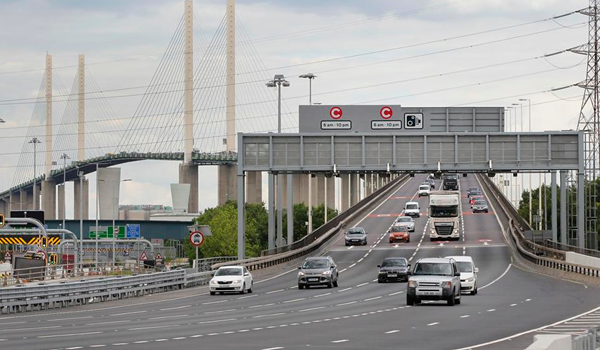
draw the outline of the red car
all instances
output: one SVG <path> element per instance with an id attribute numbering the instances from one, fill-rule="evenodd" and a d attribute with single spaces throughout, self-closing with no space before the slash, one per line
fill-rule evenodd
<path id="1" fill-rule="evenodd" d="M 405 242 L 408 243 L 410 242 L 410 234 L 407 226 L 401 225 L 394 225 L 390 228 L 389 233 L 389 242 L 392 243 L 399 241 Z"/>

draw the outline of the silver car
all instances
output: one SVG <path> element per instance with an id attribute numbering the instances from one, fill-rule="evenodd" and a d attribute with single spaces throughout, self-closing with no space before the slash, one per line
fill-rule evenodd
<path id="1" fill-rule="evenodd" d="M 484 200 L 476 200 L 473 205 L 472 207 L 472 211 L 473 213 L 482 212 L 488 213 L 489 211 L 487 202 Z"/>
<path id="2" fill-rule="evenodd" d="M 399 216 L 396 220 L 395 224 L 394 225 L 400 226 L 404 226 L 408 228 L 409 232 L 414 232 L 415 230 L 415 225 L 414 220 L 412 217 L 408 216 Z"/>
<path id="3" fill-rule="evenodd" d="M 347 246 L 355 244 L 365 245 L 369 244 L 367 242 L 367 232 L 361 227 L 353 227 L 348 230 L 345 235 L 345 245 Z"/>
<path id="4" fill-rule="evenodd" d="M 299 268 L 298 277 L 298 289 L 309 288 L 310 286 L 321 285 L 325 285 L 329 288 L 338 287 L 338 279 L 339 275 L 336 264 L 331 257 L 328 256 L 324 257 L 313 257 L 307 258 Z"/>

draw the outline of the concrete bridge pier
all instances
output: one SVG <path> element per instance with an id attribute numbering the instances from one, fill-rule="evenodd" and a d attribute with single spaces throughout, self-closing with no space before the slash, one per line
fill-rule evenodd
<path id="1" fill-rule="evenodd" d="M 353 206 L 359 202 L 360 186 L 359 174 L 350 174 L 350 198 L 351 206 Z"/>
<path id="2" fill-rule="evenodd" d="M 231 164 L 224 165 L 218 165 L 218 206 L 222 205 L 229 200 L 236 200 L 237 190 L 237 165 Z"/>
<path id="3" fill-rule="evenodd" d="M 74 181 L 74 219 L 78 220 L 80 219 L 89 220 L 89 180 L 82 178 L 81 183 L 79 179 Z M 59 202 L 59 208 L 63 204 Z M 82 206 L 82 208 L 79 207 Z"/>
<path id="4" fill-rule="evenodd" d="M 41 195 L 42 193 L 41 207 L 44 212 L 45 219 L 52 220 L 56 219 L 56 182 L 49 180 L 45 180 L 41 182 Z"/>
<path id="5" fill-rule="evenodd" d="M 350 178 L 351 174 L 342 174 L 340 175 L 341 179 L 341 184 L 340 188 L 341 196 L 341 205 L 340 207 L 342 212 L 346 211 L 350 206 Z"/>
<path id="6" fill-rule="evenodd" d="M 7 215 L 8 215 L 9 202 L 7 202 L 7 198 L 2 198 L 0 201 L 0 213 Z M 10 200 L 9 198 L 8 201 Z"/>
<path id="7" fill-rule="evenodd" d="M 64 207 L 65 199 L 65 183 L 64 183 L 57 187 L 57 194 L 58 204 L 57 210 L 58 214 L 57 215 L 57 219 L 60 220 L 66 219 L 65 206 Z"/>
<path id="8" fill-rule="evenodd" d="M 262 172 L 246 172 L 246 183 L 247 181 L 246 190 L 247 194 L 246 197 L 247 203 L 253 204 L 257 204 L 262 203 Z"/>
<path id="9" fill-rule="evenodd" d="M 21 189 L 19 190 L 20 198 L 19 202 L 20 204 L 18 210 L 31 210 L 33 205 L 33 192 L 26 189 Z"/>
<path id="10" fill-rule="evenodd" d="M 10 211 L 15 210 L 19 210 L 20 208 L 20 196 L 19 192 L 12 192 L 10 193 L 9 202 L 9 206 L 8 210 Z"/>
<path id="11" fill-rule="evenodd" d="M 186 183 L 191 185 L 190 188 L 190 193 L 188 207 L 188 213 L 198 213 L 198 166 L 194 164 L 180 164 L 179 169 L 179 183 L 182 184 Z"/>

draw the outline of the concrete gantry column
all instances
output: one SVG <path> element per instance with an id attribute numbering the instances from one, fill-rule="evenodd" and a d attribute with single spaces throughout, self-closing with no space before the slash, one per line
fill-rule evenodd
<path id="1" fill-rule="evenodd" d="M 188 213 L 198 213 L 198 166 L 194 164 L 179 164 L 179 183 L 182 184 L 186 183 L 191 185 L 190 188 L 190 195 L 188 209 Z"/>
<path id="2" fill-rule="evenodd" d="M 552 240 L 556 242 L 558 241 L 557 213 L 557 180 L 556 171 L 552 171 L 551 174 L 551 220 Z"/>
<path id="3" fill-rule="evenodd" d="M 56 219 L 56 182 L 49 180 L 45 180 L 41 182 L 42 203 L 41 207 L 44 212 L 45 219 L 52 220 Z"/>
<path id="4" fill-rule="evenodd" d="M 585 175 L 581 168 L 577 175 L 577 238 L 577 246 L 580 248 L 586 248 L 586 242 L 587 236 L 585 222 L 585 183 Z"/>
<path id="5" fill-rule="evenodd" d="M 254 204 L 258 204 L 263 202 L 262 197 L 262 172 L 246 172 L 246 194 L 247 192 L 246 199 L 247 203 Z"/>
<path id="6" fill-rule="evenodd" d="M 350 178 L 351 174 L 341 174 L 341 189 L 340 187 L 341 195 L 341 212 L 343 212 L 349 209 L 350 205 Z"/>
<path id="7" fill-rule="evenodd" d="M 222 205 L 229 200 L 236 200 L 237 188 L 237 165 L 233 164 L 229 164 L 225 165 L 218 165 L 218 205 Z"/>
<path id="8" fill-rule="evenodd" d="M 350 174 L 350 206 L 354 206 L 359 200 L 359 183 L 358 174 Z"/>
<path id="9" fill-rule="evenodd" d="M 275 248 L 275 175 L 269 171 L 268 176 L 268 199 L 267 203 L 268 217 L 268 249 L 272 249 Z"/>
<path id="10" fill-rule="evenodd" d="M 560 224 L 561 240 L 560 240 L 562 244 L 569 244 L 568 240 L 567 223 L 567 171 L 561 169 L 560 174 Z"/>
<path id="11" fill-rule="evenodd" d="M 293 200 L 294 204 L 299 204 L 303 203 L 308 204 L 308 179 L 306 174 L 293 174 L 293 184 L 294 182 L 293 191 Z"/>
<path id="12" fill-rule="evenodd" d="M 283 207 L 286 207 L 286 203 L 288 202 L 288 192 L 287 190 L 288 178 L 286 174 L 279 176 L 277 176 L 277 181 L 281 181 L 281 187 L 277 187 L 277 191 L 281 188 L 282 192 L 281 194 L 281 199 Z M 278 204 L 277 208 L 279 209 L 280 207 Z M 277 197 L 279 201 L 279 197 Z"/>
<path id="13" fill-rule="evenodd" d="M 325 196 L 324 197 L 325 189 L 325 178 L 324 174 L 316 174 L 315 178 L 313 178 L 312 189 L 313 190 L 312 197 L 312 203 L 313 207 L 318 206 L 324 204 Z"/>
<path id="14" fill-rule="evenodd" d="M 327 207 L 330 209 L 335 209 L 336 207 L 335 202 L 336 204 L 336 198 L 335 193 L 336 195 L 335 186 L 335 177 L 332 176 L 332 177 L 327 178 L 326 176 L 325 180 L 327 183 L 327 191 L 326 189 L 327 195 Z"/>
<path id="15" fill-rule="evenodd" d="M 63 185 L 57 186 L 57 197 L 58 201 L 57 206 L 58 216 L 57 214 L 57 219 L 60 220 L 66 219 L 65 213 L 65 209 L 64 205 L 65 201 L 65 183 L 61 184 Z"/>
<path id="16" fill-rule="evenodd" d="M 80 185 L 80 180 L 76 179 L 73 183 L 74 183 L 74 219 L 77 220 L 81 219 L 85 220 L 89 220 L 89 180 L 84 179 Z M 80 212 L 80 200 L 82 200 L 83 208 L 83 213 Z M 83 187 L 83 189 L 80 188 Z"/>

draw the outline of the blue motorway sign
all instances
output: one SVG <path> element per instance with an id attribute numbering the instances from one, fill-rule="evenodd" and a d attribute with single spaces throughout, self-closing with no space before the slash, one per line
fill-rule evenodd
<path id="1" fill-rule="evenodd" d="M 140 224 L 127 224 L 126 227 L 126 238 L 140 238 L 141 234 Z"/>

